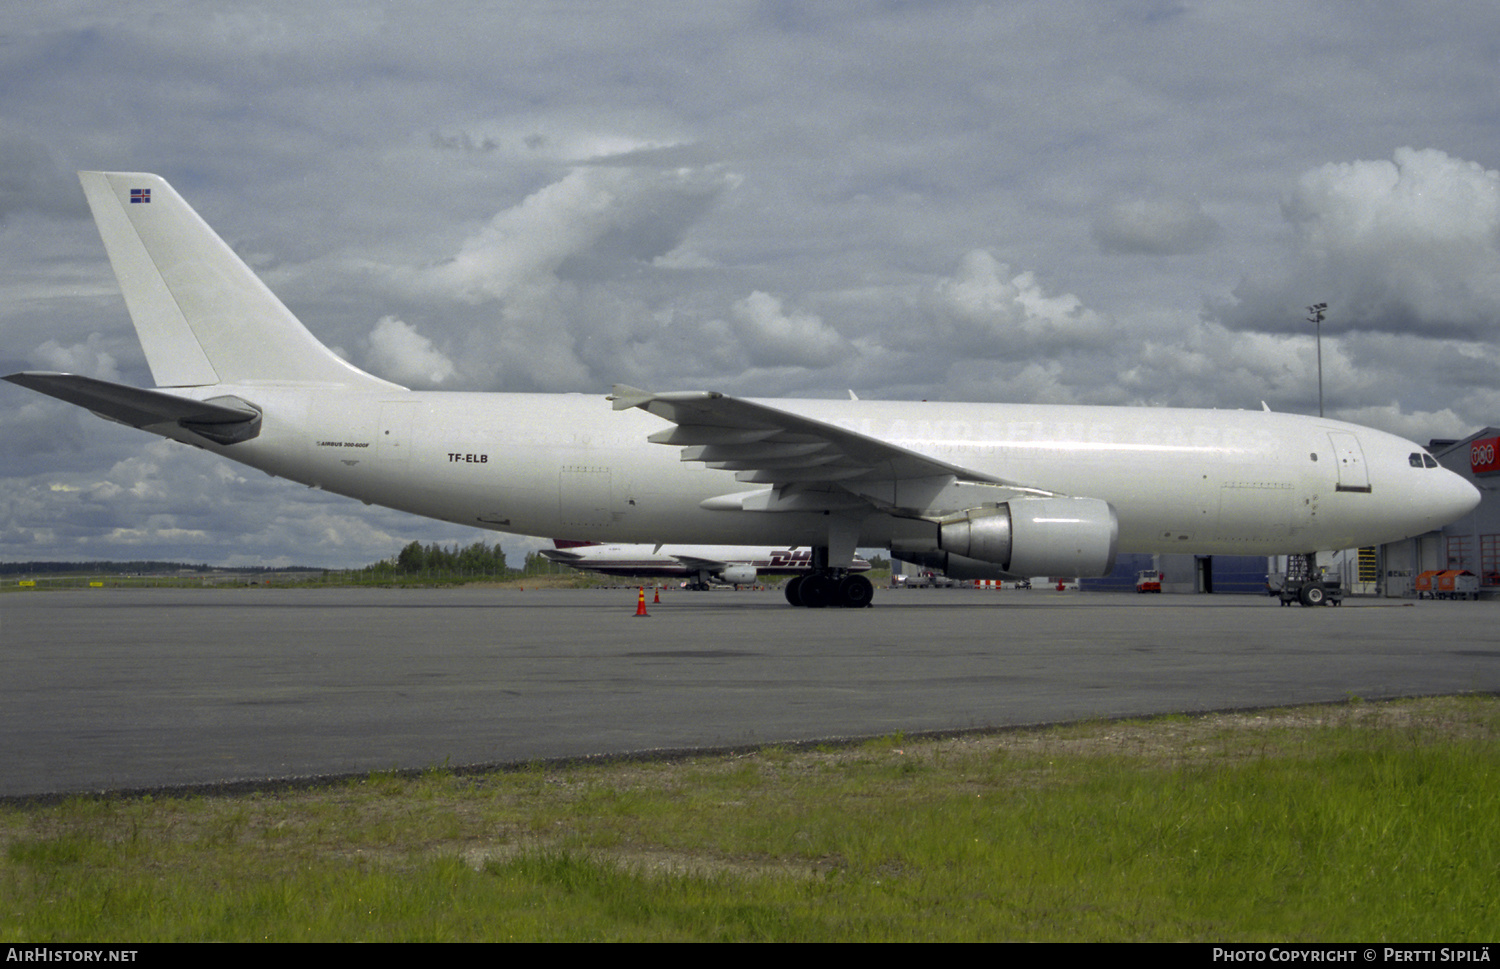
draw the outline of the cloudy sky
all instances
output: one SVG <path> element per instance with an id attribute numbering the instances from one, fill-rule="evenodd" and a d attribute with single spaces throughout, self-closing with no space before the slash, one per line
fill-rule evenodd
<path id="1" fill-rule="evenodd" d="M 167 177 L 319 337 L 364 369 L 415 388 L 606 393 L 612 383 L 778 396 L 1152 404 L 1317 412 L 1317 382 L 1308 304 L 1328 302 L 1323 351 L 1327 413 L 1424 441 L 1500 422 L 1500 68 L 1500 7 L 1491 0 L 1362 3 L 1045 0 L 1038 2 L 462 2 L 51 2 L 10 8 L 0 32 L 0 372 L 55 368 L 148 387 L 152 383 L 74 173 L 77 169 L 149 170 Z M 497 537 L 330 497 L 113 424 L 9 384 L 0 384 L 0 560 L 162 558 L 228 564 L 367 564 L 411 540 L 467 543 Z M 501 537 L 515 564 L 528 544 Z"/>

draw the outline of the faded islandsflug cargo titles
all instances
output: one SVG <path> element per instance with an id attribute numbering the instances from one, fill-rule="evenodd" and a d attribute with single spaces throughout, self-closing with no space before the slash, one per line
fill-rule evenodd
<path id="1" fill-rule="evenodd" d="M 617 385 L 611 395 L 414 392 L 359 370 L 322 345 L 163 179 L 151 174 L 89 172 L 80 176 L 153 376 L 154 390 L 61 373 L 23 372 L 5 378 L 115 420 L 328 491 L 438 519 L 508 532 L 601 542 L 806 546 L 813 550 L 813 570 L 789 583 L 788 599 L 798 606 L 867 605 L 872 585 L 851 568 L 856 547 L 879 547 L 958 578 L 1109 573 L 1118 552 L 1280 554 L 1371 545 L 1433 530 L 1473 509 L 1479 493 L 1412 442 L 1380 431 L 1322 418 L 1256 411 L 833 400 L 746 400 L 703 391 L 658 393 Z"/>

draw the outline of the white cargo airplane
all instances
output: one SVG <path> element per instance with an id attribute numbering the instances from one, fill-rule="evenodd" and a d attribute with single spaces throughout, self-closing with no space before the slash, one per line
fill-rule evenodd
<path id="1" fill-rule="evenodd" d="M 737 586 L 753 584 L 760 575 L 782 575 L 800 577 L 813 571 L 813 551 L 810 547 L 788 548 L 733 546 L 625 544 L 599 544 L 559 541 L 556 548 L 540 550 L 540 554 L 549 560 L 580 570 L 620 577 L 646 577 L 687 579 L 691 589 L 704 590 L 714 583 Z M 868 561 L 854 557 L 849 567 L 849 572 L 864 572 L 872 568 Z"/>
<path id="2" fill-rule="evenodd" d="M 115 420 L 314 487 L 441 520 L 510 532 L 616 542 L 679 542 L 811 546 L 814 570 L 787 591 L 796 606 L 866 605 L 872 585 L 850 569 L 856 547 L 885 547 L 957 578 L 1108 574 L 1118 551 L 1269 554 L 1374 545 L 1435 529 L 1476 507 L 1479 492 L 1411 442 L 1379 431 L 1321 418 L 1257 411 L 826 400 L 751 401 L 711 392 L 654 393 L 618 385 L 611 396 L 413 392 L 357 369 L 321 345 L 163 179 L 148 173 L 82 173 L 81 179 L 157 386 L 149 391 L 69 373 L 23 372 L 5 378 Z"/>

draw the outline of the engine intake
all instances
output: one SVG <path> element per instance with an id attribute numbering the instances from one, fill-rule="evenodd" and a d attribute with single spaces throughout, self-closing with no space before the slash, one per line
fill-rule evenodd
<path id="1" fill-rule="evenodd" d="M 719 575 L 720 580 L 730 585 L 753 585 L 757 577 L 757 571 L 754 566 L 739 564 L 727 566 Z"/>

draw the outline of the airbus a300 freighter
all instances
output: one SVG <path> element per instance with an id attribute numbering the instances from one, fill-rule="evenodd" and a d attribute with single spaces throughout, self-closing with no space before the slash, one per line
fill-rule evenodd
<path id="1" fill-rule="evenodd" d="M 850 400 L 747 400 L 704 391 L 657 393 L 617 385 L 612 395 L 415 392 L 361 371 L 324 347 L 161 177 L 139 173 L 83 173 L 80 177 L 157 387 L 141 389 L 79 375 L 24 371 L 6 379 L 124 423 L 316 488 L 446 521 L 508 532 L 599 541 L 811 546 L 814 569 L 788 592 L 796 606 L 866 605 L 874 594 L 867 579 L 850 571 L 856 547 L 882 547 L 960 578 L 1044 575 L 1101 576 L 1111 571 L 1117 552 L 1280 554 L 1378 544 L 1439 528 L 1475 507 L 1478 491 L 1415 444 L 1388 433 L 1322 418 L 1272 412 Z"/>

